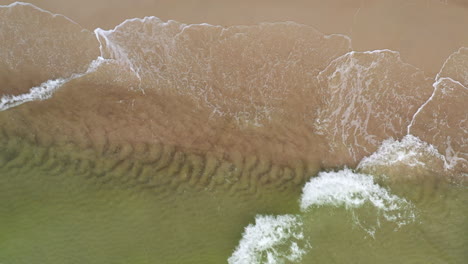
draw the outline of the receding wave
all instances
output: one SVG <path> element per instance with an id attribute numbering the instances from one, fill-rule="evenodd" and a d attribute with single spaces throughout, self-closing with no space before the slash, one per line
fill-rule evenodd
<path id="1" fill-rule="evenodd" d="M 436 76 L 436 80 L 433 85 L 434 89 L 432 94 L 429 98 L 418 110 L 415 114 L 413 120 L 408 128 L 408 132 L 435 146 L 445 157 L 446 161 L 446 167 L 462 173 L 466 173 L 468 166 L 468 143 L 467 139 L 468 125 L 468 111 L 465 110 L 464 103 L 468 97 L 468 81 L 466 74 L 468 67 L 466 60 L 468 48 L 462 48 L 450 56 L 444 64 L 441 70 Z"/>
<path id="2" fill-rule="evenodd" d="M 390 137 L 401 138 L 406 132 L 406 128 L 410 122 L 414 112 L 429 97 L 432 90 L 430 85 L 431 81 L 425 77 L 422 71 L 400 60 L 399 53 L 387 50 L 378 50 L 370 52 L 351 52 L 335 60 L 324 70 L 318 76 L 320 93 L 324 102 L 324 107 L 319 108 L 316 123 L 317 129 L 327 137 L 331 151 L 340 154 L 336 158 L 338 163 L 349 162 L 356 162 L 373 152 L 382 141 Z"/>
<path id="3" fill-rule="evenodd" d="M 89 65 L 98 55 L 98 43 L 92 33 L 84 29 L 73 21 L 64 16 L 50 13 L 31 4 L 18 2 L 5 6 L 0 6 L 0 37 L 2 41 L 2 47 L 0 51 L 0 79 L 2 84 L 0 88 L 0 95 L 16 95 L 26 93 L 30 88 L 35 87 L 50 80 L 56 80 L 68 78 L 75 73 L 85 72 Z"/>
<path id="4" fill-rule="evenodd" d="M 290 98 L 304 97 L 312 103 L 314 99 L 314 77 L 333 59 L 350 50 L 350 41 L 346 36 L 338 35 L 327 36 L 311 27 L 290 22 L 280 23 L 268 23 L 252 26 L 240 26 L 224 27 L 205 24 L 188 25 L 173 21 L 164 22 L 155 17 L 147 17 L 143 19 L 129 19 L 112 30 L 105 31 L 101 29 L 94 30 L 101 45 L 101 53 L 104 58 L 111 58 L 119 61 L 133 71 L 140 81 L 138 88 L 146 91 L 150 89 L 166 91 L 188 96 L 199 104 L 207 106 L 215 115 L 236 119 L 239 123 L 245 122 L 258 126 L 277 115 L 292 111 L 286 108 Z"/>

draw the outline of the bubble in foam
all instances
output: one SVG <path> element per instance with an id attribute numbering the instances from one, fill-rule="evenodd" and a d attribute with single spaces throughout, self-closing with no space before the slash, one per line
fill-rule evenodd
<path id="1" fill-rule="evenodd" d="M 415 215 L 413 211 L 413 205 L 405 199 L 391 193 L 386 189 L 375 183 L 371 175 L 356 173 L 349 169 L 345 169 L 337 172 L 323 172 L 319 173 L 318 177 L 312 179 L 304 186 L 300 204 L 302 211 L 307 211 L 314 207 L 329 206 L 334 206 L 336 207 L 343 206 L 348 210 L 352 210 L 363 206 L 367 204 L 372 205 L 377 211 L 377 224 L 379 220 L 379 215 L 383 216 L 385 220 L 396 223 L 399 226 L 404 225 L 410 222 L 414 221 Z"/>
<path id="2" fill-rule="evenodd" d="M 246 227 L 242 238 L 232 256 L 228 259 L 228 263 L 233 264 L 246 264 L 267 263 L 271 264 L 278 263 L 295 263 L 299 262 L 310 247 L 304 238 L 302 223 L 298 216 L 290 215 L 270 216 L 257 216 L 255 223 Z"/>

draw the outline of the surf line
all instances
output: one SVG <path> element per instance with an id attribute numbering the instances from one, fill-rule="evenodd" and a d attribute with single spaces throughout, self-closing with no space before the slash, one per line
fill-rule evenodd
<path id="1" fill-rule="evenodd" d="M 27 93 L 16 95 L 5 95 L 0 98 L 0 111 L 3 111 L 30 101 L 40 101 L 45 100 L 51 98 L 54 92 L 63 85 L 67 83 L 72 80 L 82 77 L 92 72 L 95 72 L 102 63 L 106 61 L 106 59 L 99 57 L 91 62 L 87 70 L 83 73 L 73 73 L 69 78 L 64 78 L 52 79 L 42 83 L 38 86 L 30 88 L 29 92 Z"/>

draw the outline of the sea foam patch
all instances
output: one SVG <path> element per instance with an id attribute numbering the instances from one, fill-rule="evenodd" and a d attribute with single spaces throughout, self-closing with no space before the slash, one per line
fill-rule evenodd
<path id="1" fill-rule="evenodd" d="M 305 240 L 303 232 L 303 224 L 300 218 L 294 215 L 266 216 L 258 215 L 255 220 L 255 224 L 251 224 L 246 227 L 243 236 L 233 254 L 228 260 L 228 264 L 248 264 L 267 263 L 271 264 L 282 263 L 296 263 L 300 261 L 302 257 L 308 250 L 310 246 Z"/>
<path id="2" fill-rule="evenodd" d="M 444 156 L 440 154 L 434 146 L 419 139 L 419 138 L 412 135 L 406 135 L 401 141 L 390 139 L 385 140 L 376 152 L 369 156 L 362 159 L 357 168 L 360 170 L 367 170 L 371 168 L 386 166 L 387 167 L 398 165 L 404 165 L 407 167 L 427 167 L 436 163 L 442 164 L 444 160 Z"/>
<path id="3" fill-rule="evenodd" d="M 414 206 L 408 201 L 391 193 L 386 189 L 380 186 L 374 182 L 373 176 L 365 174 L 356 173 L 349 169 L 345 169 L 337 172 L 323 172 L 319 173 L 318 177 L 313 178 L 304 186 L 302 196 L 300 202 L 301 211 L 308 211 L 315 207 L 330 206 L 338 207 L 343 206 L 348 210 L 352 211 L 356 223 L 360 225 L 359 221 L 354 213 L 354 209 L 369 205 L 375 208 L 377 216 L 376 225 L 380 225 L 380 215 L 384 220 L 395 223 L 398 227 L 414 221 L 415 215 L 413 210 Z M 362 227 L 373 236 L 375 228 L 370 228 Z"/>

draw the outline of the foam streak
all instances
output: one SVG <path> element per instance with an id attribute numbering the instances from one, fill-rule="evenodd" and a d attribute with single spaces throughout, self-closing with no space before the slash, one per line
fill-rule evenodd
<path id="1" fill-rule="evenodd" d="M 5 95 L 0 98 L 0 111 L 3 111 L 30 101 L 40 101 L 45 100 L 51 98 L 55 91 L 65 84 L 72 80 L 82 77 L 87 74 L 93 72 L 105 61 L 102 57 L 98 57 L 96 60 L 92 61 L 88 68 L 86 72 L 82 73 L 74 74 L 67 78 L 60 78 L 47 81 L 36 87 L 31 88 L 28 93 L 17 95 Z"/>

